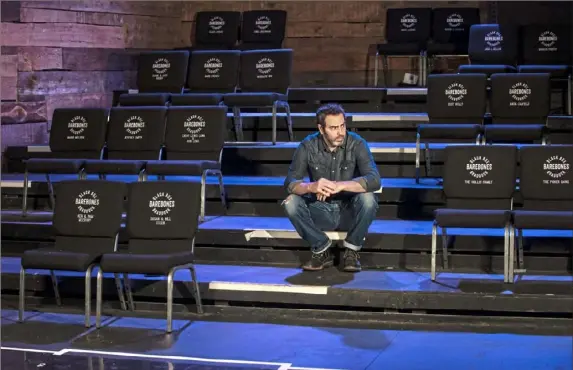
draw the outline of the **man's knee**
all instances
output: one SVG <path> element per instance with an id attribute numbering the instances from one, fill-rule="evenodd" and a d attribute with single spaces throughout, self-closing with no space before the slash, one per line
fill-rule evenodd
<path id="1" fill-rule="evenodd" d="M 281 204 L 288 216 L 292 216 L 297 214 L 297 213 L 305 203 L 304 199 L 300 196 L 295 194 L 291 194 L 286 198 L 285 198 Z"/>
<path id="2" fill-rule="evenodd" d="M 377 198 L 375 194 L 371 192 L 367 192 L 365 193 L 360 193 L 355 195 L 354 200 L 355 205 L 360 209 L 367 212 L 375 212 L 378 208 L 378 203 Z"/>

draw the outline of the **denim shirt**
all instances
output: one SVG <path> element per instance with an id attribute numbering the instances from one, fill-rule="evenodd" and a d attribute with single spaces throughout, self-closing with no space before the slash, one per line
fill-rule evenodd
<path id="1" fill-rule="evenodd" d="M 380 176 L 367 142 L 360 136 L 352 132 L 347 132 L 344 143 L 333 152 L 328 148 L 321 134 L 317 132 L 308 136 L 300 143 L 293 156 L 284 185 L 288 192 L 292 193 L 295 186 L 307 176 L 311 182 L 324 178 L 333 181 L 357 181 L 368 192 L 379 191 L 381 184 Z M 334 199 L 346 198 L 343 193 Z"/>

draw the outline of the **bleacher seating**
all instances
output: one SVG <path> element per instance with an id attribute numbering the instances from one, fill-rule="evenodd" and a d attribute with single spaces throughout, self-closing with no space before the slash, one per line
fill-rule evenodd
<path id="1" fill-rule="evenodd" d="M 243 140 L 241 108 L 253 107 L 260 108 L 272 107 L 272 143 L 276 145 L 277 109 L 282 107 L 286 112 L 286 121 L 289 134 L 289 140 L 293 141 L 292 124 L 287 97 L 292 78 L 293 51 L 289 49 L 277 49 L 275 50 L 261 50 L 245 51 L 241 53 L 240 64 L 239 85 L 241 92 L 224 94 L 223 103 L 233 109 L 235 132 L 238 142 Z"/>
<path id="2" fill-rule="evenodd" d="M 21 260 L 19 291 L 19 312 L 18 321 L 22 323 L 25 303 L 25 275 L 27 269 L 37 269 L 50 270 L 57 304 L 62 305 L 56 277 L 53 271 L 73 271 L 85 273 L 85 327 L 91 327 L 90 313 L 91 301 L 91 277 L 92 269 L 98 264 L 101 257 L 104 253 L 112 252 L 117 249 L 118 235 L 121 225 L 123 206 L 126 193 L 126 187 L 124 183 L 101 180 L 74 180 L 59 182 L 56 189 L 57 199 L 54 212 L 53 225 L 55 241 L 53 246 L 31 249 L 24 251 Z M 192 224 L 192 220 L 187 221 Z"/>
<path id="3" fill-rule="evenodd" d="M 454 139 L 458 141 L 470 140 L 481 145 L 482 137 L 484 116 L 486 111 L 486 76 L 482 74 L 441 74 L 439 75 L 430 75 L 428 79 L 428 90 L 427 107 L 429 123 L 418 124 L 416 144 L 416 182 L 419 183 L 420 175 L 421 143 L 425 143 L 425 162 L 426 176 L 431 177 L 431 162 L 430 149 L 428 143 L 428 139 Z"/>
<path id="4" fill-rule="evenodd" d="M 203 312 L 198 282 L 194 266 L 194 242 L 198 224 L 199 202 L 199 185 L 192 182 L 159 181 L 155 182 L 137 182 L 128 184 L 128 204 L 126 228 L 129 240 L 127 250 L 113 253 L 109 251 L 102 256 L 97 276 L 96 327 L 101 327 L 102 285 L 103 272 L 123 273 L 126 278 L 126 289 L 129 309 L 133 311 L 135 307 L 129 284 L 128 274 L 158 274 L 167 276 L 167 333 L 172 332 L 173 275 L 177 270 L 186 269 L 190 271 L 193 285 L 192 294 L 195 298 L 198 314 Z"/>
<path id="5" fill-rule="evenodd" d="M 547 142 L 546 128 L 547 120 L 550 110 L 550 88 L 549 73 L 510 73 L 508 74 L 492 74 L 491 79 L 491 93 L 490 110 L 492 123 L 485 126 L 484 141 L 488 143 L 495 142 L 511 142 L 516 143 Z"/>
<path id="6" fill-rule="evenodd" d="M 517 233 L 517 242 L 518 256 L 517 260 L 518 270 L 514 270 L 515 264 L 514 248 L 510 251 L 509 260 L 509 275 L 508 279 L 511 283 L 514 279 L 514 272 L 525 273 L 522 229 L 573 230 L 573 166 L 573 145 L 553 145 L 543 146 L 539 145 L 520 148 L 520 180 L 519 184 L 522 201 L 522 207 L 513 211 L 513 225 Z"/>
<path id="7" fill-rule="evenodd" d="M 462 146 L 446 146 L 445 151 L 445 166 L 443 180 L 443 190 L 447 206 L 436 210 L 432 231 L 431 274 L 431 280 L 436 281 L 436 267 L 437 239 L 438 227 L 442 232 L 442 260 L 444 268 L 448 268 L 448 240 L 446 228 L 499 228 L 504 229 L 504 281 L 508 282 L 508 259 L 513 230 L 511 223 L 511 213 L 517 175 L 517 160 L 518 150 L 516 146 L 502 146 L 494 145 L 488 146 L 478 145 Z"/>
<path id="8" fill-rule="evenodd" d="M 251 10 L 242 13 L 241 42 L 240 46 L 241 50 L 282 49 L 286 31 L 287 12 L 283 10 Z"/>

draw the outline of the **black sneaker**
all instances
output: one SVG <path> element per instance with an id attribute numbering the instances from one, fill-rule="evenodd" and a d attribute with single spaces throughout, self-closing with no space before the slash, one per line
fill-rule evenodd
<path id="1" fill-rule="evenodd" d="M 311 259 L 302 266 L 303 270 L 310 271 L 317 271 L 322 270 L 326 268 L 334 266 L 334 255 L 330 251 L 330 249 L 326 249 L 324 252 L 318 253 L 313 253 Z"/>
<path id="2" fill-rule="evenodd" d="M 361 266 L 358 252 L 347 248 L 344 254 L 343 261 L 344 259 L 344 265 L 343 270 L 346 272 L 357 272 L 361 271 Z"/>

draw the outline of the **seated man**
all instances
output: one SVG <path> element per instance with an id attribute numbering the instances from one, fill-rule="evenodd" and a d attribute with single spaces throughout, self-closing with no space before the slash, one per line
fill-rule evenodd
<path id="1" fill-rule="evenodd" d="M 302 268 L 311 271 L 321 270 L 334 265 L 334 256 L 329 249 L 333 244 L 324 231 L 343 230 L 349 231 L 342 245 L 346 248 L 344 256 L 344 271 L 352 272 L 361 271 L 358 252 L 362 246 L 369 228 L 376 215 L 378 207 L 377 198 L 374 193 L 381 188 L 381 180 L 367 142 L 357 134 L 346 131 L 345 112 L 339 104 L 328 104 L 319 108 L 317 112 L 318 132 L 307 137 L 301 142 L 296 150 L 285 181 L 285 186 L 290 194 L 282 203 L 287 215 L 299 235 L 311 245 L 312 257 Z M 307 175 L 311 182 L 302 181 Z"/>

